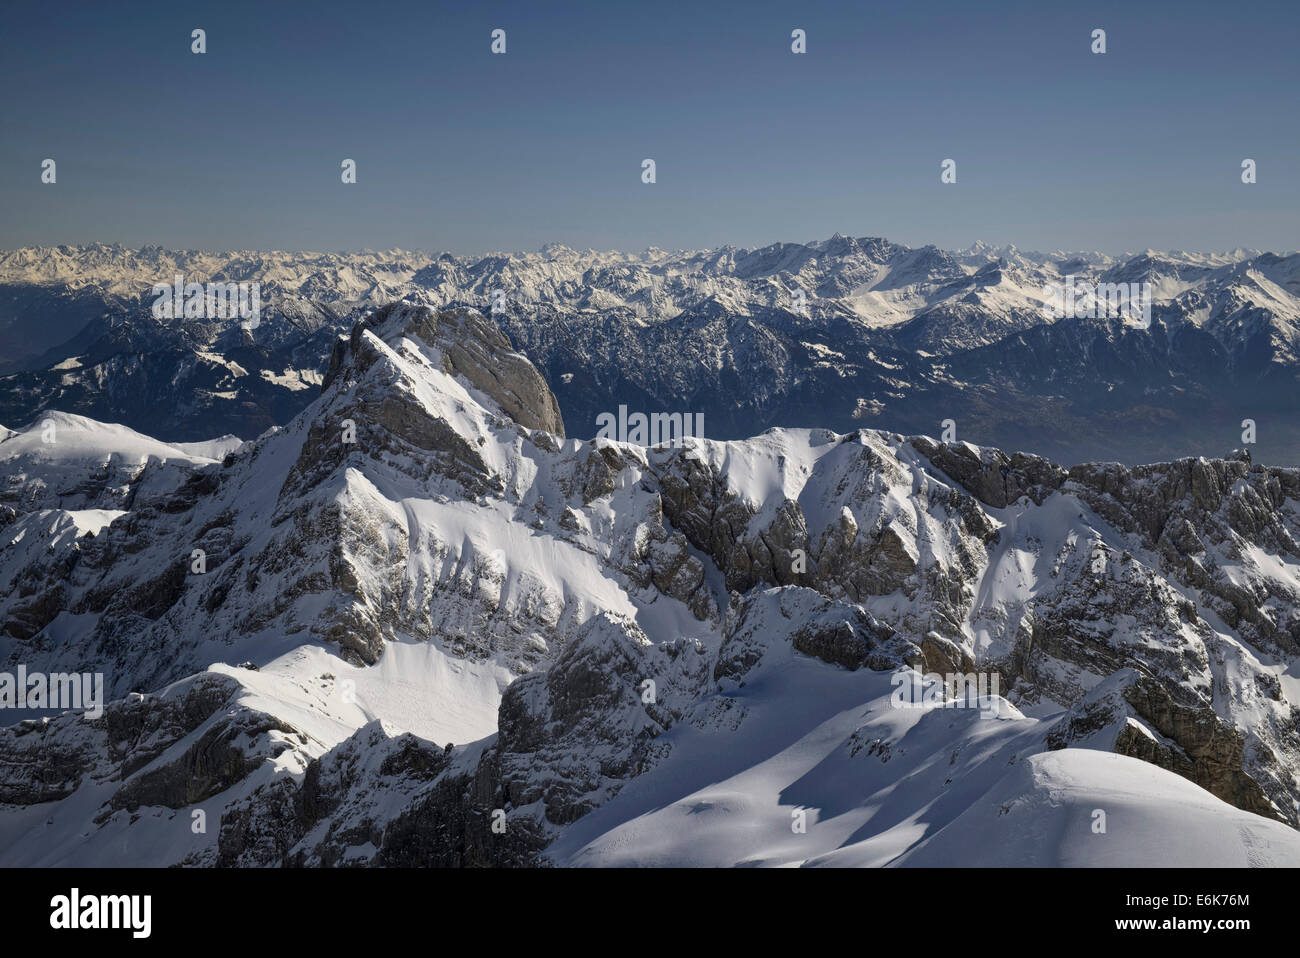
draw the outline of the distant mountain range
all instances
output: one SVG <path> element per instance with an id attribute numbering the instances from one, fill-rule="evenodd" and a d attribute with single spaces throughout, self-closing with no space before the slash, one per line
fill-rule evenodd
<path id="1" fill-rule="evenodd" d="M 486 314 L 537 367 L 556 396 L 571 434 L 595 436 L 597 416 L 618 409 L 703 413 L 706 436 L 737 439 L 773 427 L 870 428 L 936 434 L 952 419 L 956 438 L 1046 455 L 1064 462 L 1115 460 L 1132 463 L 1225 453 L 1243 444 L 1243 420 L 1254 421 L 1257 460 L 1300 464 L 1300 420 L 1292 414 L 1300 376 L 1300 255 L 1241 250 L 1223 254 L 1157 253 L 1112 257 L 1097 253 L 1030 253 L 981 245 L 955 252 L 838 235 L 825 241 L 688 252 L 600 253 L 550 245 L 537 252 L 468 258 L 397 251 L 351 254 L 129 250 L 114 246 L 28 248 L 0 255 L 0 422 L 18 428 L 51 409 L 122 424 L 168 441 L 198 441 L 229 433 L 248 440 L 298 414 L 317 394 L 336 340 L 368 311 L 398 299 L 438 308 L 470 307 Z M 259 282 L 262 322 L 250 331 L 227 319 L 158 320 L 149 314 L 153 287 L 179 275 L 192 282 Z M 1152 294 L 1151 327 L 1144 330 L 1119 318 L 1046 316 L 1044 296 L 1069 275 L 1080 283 L 1147 283 Z"/>

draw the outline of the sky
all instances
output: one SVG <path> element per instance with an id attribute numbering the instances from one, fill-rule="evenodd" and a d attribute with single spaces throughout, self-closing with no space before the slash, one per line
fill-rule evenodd
<path id="1" fill-rule="evenodd" d="M 0 37 L 0 248 L 97 242 L 208 249 L 520 251 L 556 242 L 582 249 L 698 248 L 823 239 L 836 232 L 953 249 L 979 241 L 1031 250 L 1295 250 L 1300 212 L 1300 3 L 994 3 L 666 2 L 365 2 L 219 2 L 11 4 Z M 1257 183 L 1240 182 L 1244 158 L 1257 161 Z M 806 31 L 807 53 L 791 53 L 791 30 Z M 492 30 L 506 30 L 506 54 L 491 53 Z M 194 28 L 206 30 L 207 53 L 191 53 Z M 356 160 L 357 182 L 341 182 L 341 162 Z M 956 160 L 956 183 L 940 182 L 944 159 Z M 45 158 L 56 160 L 56 183 L 40 182 Z M 1106 54 L 1090 51 L 1096 28 L 1106 30 Z M 655 160 L 656 183 L 641 182 L 645 158 Z"/>

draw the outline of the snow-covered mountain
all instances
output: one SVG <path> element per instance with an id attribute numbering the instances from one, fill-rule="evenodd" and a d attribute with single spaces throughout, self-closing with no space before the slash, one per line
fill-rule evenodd
<path id="1" fill-rule="evenodd" d="M 542 375 L 493 320 L 471 310 L 396 303 L 372 311 L 340 340 L 320 368 L 321 391 L 297 416 L 248 442 L 168 443 L 73 414 L 0 433 L 0 672 L 102 672 L 110 701 L 98 719 L 68 714 L 0 729 L 0 857 L 7 865 L 745 865 L 1126 864 L 1300 864 L 1300 470 L 1259 465 L 1246 452 L 1129 468 L 1115 463 L 1068 467 L 1029 454 L 867 429 L 774 428 L 746 440 L 688 439 L 670 448 L 571 437 L 577 430 Z M 952 264 L 950 281 L 978 296 L 1000 285 L 936 251 L 869 250 L 848 239 L 823 246 L 720 253 L 716 299 L 726 290 L 792 269 L 812 284 L 836 243 L 857 247 L 864 276 L 874 255 L 894 274 L 931 274 Z M 658 296 L 677 289 L 665 274 L 619 259 L 588 289 L 615 288 L 626 303 L 645 277 Z M 997 684 L 981 708 L 957 707 L 926 674 L 978 674 Z M 843 264 L 820 279 L 860 296 L 901 288 L 847 278 Z M 429 264 L 421 288 L 458 287 L 449 258 Z M 914 689 L 949 707 L 908 707 L 898 693 Z M 536 274 L 571 254 L 554 248 L 531 258 Z M 866 326 L 848 295 L 824 306 Z"/>
<path id="2" fill-rule="evenodd" d="M 368 312 L 398 298 L 436 308 L 472 307 L 489 315 L 544 375 L 576 436 L 595 436 L 597 416 L 618 406 L 702 412 L 710 438 L 741 439 L 766 427 L 875 428 L 934 433 L 951 418 L 960 438 L 1074 462 L 1112 459 L 1133 463 L 1223 452 L 1240 444 L 1246 418 L 1256 423 L 1257 458 L 1300 465 L 1300 425 L 1290 413 L 1300 371 L 1300 256 L 1241 250 L 1221 254 L 1025 252 L 979 244 L 955 253 L 838 235 L 820 242 L 682 252 L 602 253 L 550 245 L 537 252 L 470 258 L 398 251 L 351 254 L 129 250 L 114 246 L 31 248 L 0 254 L 0 379 L 0 422 L 27 423 L 51 409 L 119 423 L 169 441 L 192 441 L 229 433 L 247 440 L 287 423 L 315 398 L 335 339 Z M 261 283 L 262 316 L 253 330 L 229 320 L 153 318 L 152 286 L 185 280 Z M 1149 283 L 1152 327 L 1144 330 L 1119 319 L 1045 315 L 1045 297 L 1069 278 L 1075 283 Z"/>

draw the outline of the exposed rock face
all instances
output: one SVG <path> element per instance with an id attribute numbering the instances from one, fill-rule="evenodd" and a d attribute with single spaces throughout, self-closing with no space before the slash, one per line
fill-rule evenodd
<path id="1" fill-rule="evenodd" d="M 296 730 L 271 716 L 249 711 L 244 711 L 206 730 L 175 762 L 156 767 L 134 778 L 110 799 L 111 807 L 135 810 L 144 804 L 180 808 L 198 803 L 222 792 L 245 777 L 265 759 L 274 759 L 284 748 L 268 738 L 269 733 L 297 734 Z M 244 746 L 248 740 L 260 741 L 266 745 L 266 749 L 251 749 Z"/>
<path id="2" fill-rule="evenodd" d="M 744 542 L 745 533 L 754 512 L 734 496 L 716 474 L 696 457 L 683 453 L 658 477 L 664 512 L 695 546 L 710 555 L 724 573 L 728 590 L 742 592 L 762 581 L 776 581 L 776 570 L 772 568 L 770 548 L 760 542 Z"/>
<path id="3" fill-rule="evenodd" d="M 1293 560 L 1300 555 L 1290 506 L 1300 494 L 1296 470 L 1268 468 L 1251 464 L 1248 457 L 1228 460 L 1187 459 L 1129 470 L 1114 465 L 1106 474 L 1086 465 L 1070 470 L 1070 479 L 1081 487 L 1080 495 L 1098 514 L 1160 556 L 1162 570 L 1202 592 L 1204 603 L 1249 641 L 1293 655 L 1300 649 L 1300 623 L 1294 615 L 1278 615 L 1273 609 L 1290 607 L 1300 596 L 1295 587 L 1270 575 L 1251 576 L 1249 582 L 1236 581 L 1216 560 L 1253 566 L 1253 548 Z"/>
<path id="4" fill-rule="evenodd" d="M 565 825 L 606 801 L 624 782 L 651 767 L 662 754 L 655 740 L 682 717 L 682 709 L 708 678 L 706 650 L 695 642 L 654 646 L 632 622 L 608 617 L 593 619 L 544 674 L 536 673 L 513 684 L 502 699 L 499 733 L 494 760 L 502 797 L 515 809 L 541 803 L 546 823 Z"/>
<path id="5" fill-rule="evenodd" d="M 406 733 L 394 734 L 378 721 L 368 724 L 323 756 L 310 762 L 299 784 L 283 777 L 267 783 L 228 810 L 222 818 L 215 864 L 224 867 L 267 865 L 326 867 L 365 863 L 383 842 L 392 809 L 423 795 L 450 763 L 443 750 Z M 353 850 L 369 848 L 370 854 L 358 859 Z"/>
<path id="6" fill-rule="evenodd" d="M 757 593 L 730 609 L 723 640 L 712 673 L 715 682 L 725 679 L 740 681 L 764 658 L 771 641 L 773 604 L 790 623 L 788 633 L 780 636 L 796 651 L 831 665 L 851 671 L 864 667 L 877 671 L 891 670 L 902 664 L 920 667 L 923 653 L 916 646 L 857 606 L 825 597 L 811 590 L 795 586 L 774 591 Z"/>
<path id="7" fill-rule="evenodd" d="M 224 788 L 247 773 L 242 749 L 236 753 L 222 749 L 219 743 L 235 734 L 235 723 L 245 735 L 257 736 L 280 724 L 263 715 L 261 724 L 252 713 L 239 713 L 232 721 L 215 716 L 239 688 L 236 681 L 209 672 L 177 684 L 160 695 L 136 695 L 108 704 L 101 718 L 91 719 L 68 713 L 48 722 L 26 721 L 0 730 L 0 801 L 21 806 L 53 801 L 69 796 L 85 783 L 100 785 L 125 780 L 163 756 L 172 746 L 201 728 L 203 747 L 190 747 L 176 761 L 159 766 L 156 773 L 133 778 L 129 788 L 118 788 L 105 808 L 135 808 L 147 801 L 177 808 L 190 803 L 219 780 Z"/>
<path id="8" fill-rule="evenodd" d="M 1126 700 L 1139 715 L 1149 720 L 1155 731 L 1176 743 L 1182 754 L 1172 749 L 1159 749 L 1153 739 L 1130 726 L 1117 738 L 1115 751 L 1153 762 L 1190 779 L 1226 801 L 1251 812 L 1283 818 L 1259 784 L 1242 770 L 1245 736 L 1242 732 L 1222 721 L 1208 707 L 1194 708 L 1179 705 L 1165 688 L 1150 678 L 1140 678 L 1124 692 Z"/>
<path id="9" fill-rule="evenodd" d="M 937 443 L 927 437 L 918 437 L 910 440 L 913 447 L 984 504 L 997 508 L 1004 508 L 1026 495 L 1039 505 L 1052 492 L 1060 488 L 1066 477 L 1066 471 L 1058 465 L 1040 457 L 1018 453 L 1008 456 L 998 450 L 978 448 L 965 443 Z"/>
<path id="10" fill-rule="evenodd" d="M 323 385 L 327 388 L 349 359 L 348 352 L 355 356 L 362 351 L 364 330 L 373 329 L 382 337 L 386 327 L 396 321 L 405 332 L 442 352 L 442 370 L 450 375 L 464 377 L 472 387 L 487 396 L 511 419 L 528 429 L 540 429 L 562 438 L 566 433 L 557 401 L 544 380 L 525 356 L 512 350 L 509 340 L 497 327 L 477 312 L 461 309 L 437 312 L 427 307 L 412 308 L 401 304 L 392 304 L 376 311 L 355 327 L 345 346 L 341 340 L 335 347 Z"/>
<path id="11" fill-rule="evenodd" d="M 957 643 L 943 637 L 936 632 L 930 632 L 922 639 L 920 646 L 926 672 L 943 675 L 971 673 L 974 668 L 971 657 L 968 652 Z"/>
<path id="12" fill-rule="evenodd" d="M 1244 734 L 1218 717 L 1209 706 L 1180 704 L 1160 682 L 1133 669 L 1120 670 L 1078 702 L 1050 731 L 1046 740 L 1050 750 L 1088 743 L 1095 747 L 1108 745 L 1115 752 L 1150 762 L 1191 780 L 1223 800 L 1248 811 L 1294 824 L 1294 818 L 1271 800 L 1267 792 L 1285 796 L 1276 776 L 1276 762 L 1270 754 L 1265 758 L 1270 775 L 1263 778 L 1264 787 L 1243 770 Z"/>

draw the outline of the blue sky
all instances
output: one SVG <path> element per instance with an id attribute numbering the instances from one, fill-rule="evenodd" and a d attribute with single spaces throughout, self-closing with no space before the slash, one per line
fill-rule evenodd
<path id="1" fill-rule="evenodd" d="M 0 40 L 0 247 L 97 241 L 189 248 L 521 250 L 556 241 L 580 248 L 748 246 L 823 238 L 835 232 L 953 248 L 978 240 L 1030 249 L 1295 249 L 1300 218 L 1300 67 L 1295 52 L 1300 4 L 1106 3 L 456 3 L 276 2 L 28 4 L 8 10 Z M 1239 166 L 1246 156 L 1258 162 L 1258 183 L 1242 185 Z M 40 183 L 40 163 L 49 156 L 58 163 L 55 186 Z M 490 32 L 507 30 L 507 54 L 490 54 Z M 807 30 L 807 54 L 790 53 L 790 31 Z M 340 183 L 342 159 L 357 160 L 358 183 Z M 207 30 L 207 54 L 189 52 L 194 27 Z M 1106 28 L 1108 53 L 1090 53 L 1090 33 Z M 940 183 L 940 162 L 957 160 L 957 184 Z M 641 160 L 656 160 L 657 183 L 641 183 Z"/>

